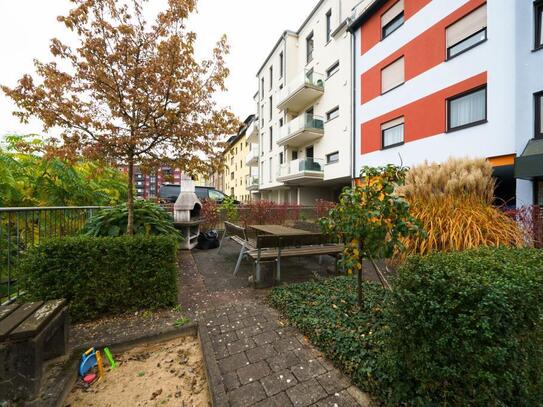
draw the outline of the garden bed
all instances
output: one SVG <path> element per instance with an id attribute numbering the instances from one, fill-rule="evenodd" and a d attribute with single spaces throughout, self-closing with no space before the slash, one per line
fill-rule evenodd
<path id="1" fill-rule="evenodd" d="M 86 388 L 79 381 L 68 396 L 64 404 L 74 406 L 105 406 L 124 405 L 139 406 L 148 405 L 173 406 L 186 405 L 205 406 L 209 405 L 209 398 L 202 354 L 198 338 L 193 336 L 183 336 L 165 342 L 141 345 L 116 356 L 116 361 L 118 365 L 115 369 L 107 369 L 104 379 Z"/>

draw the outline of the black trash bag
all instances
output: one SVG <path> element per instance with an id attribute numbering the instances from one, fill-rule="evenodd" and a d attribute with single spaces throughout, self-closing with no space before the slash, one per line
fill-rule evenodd
<path id="1" fill-rule="evenodd" d="M 198 237 L 198 242 L 197 249 L 204 250 L 208 250 L 218 248 L 220 244 L 218 231 L 214 230 L 211 230 L 206 232 L 201 232 Z"/>

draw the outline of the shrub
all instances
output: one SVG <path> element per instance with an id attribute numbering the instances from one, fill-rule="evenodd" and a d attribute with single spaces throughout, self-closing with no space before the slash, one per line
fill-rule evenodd
<path id="1" fill-rule="evenodd" d="M 337 204 L 337 203 L 321 199 L 317 199 L 315 202 L 315 215 L 317 219 L 321 218 L 328 215 L 329 211 L 334 208 Z"/>
<path id="2" fill-rule="evenodd" d="M 394 282 L 394 289 L 385 315 L 390 330 L 386 338 L 382 366 L 387 366 L 394 384 L 389 400 L 393 406 L 405 402 L 421 406 L 543 406 L 543 258 L 543 252 L 533 249 L 485 249 L 471 251 L 435 254 L 431 256 L 411 258 L 402 268 Z"/>
<path id="3" fill-rule="evenodd" d="M 104 314 L 114 314 L 144 308 L 154 308 L 173 305 L 177 302 L 176 263 L 176 240 L 170 237 L 134 237 L 100 238 L 82 236 L 69 238 L 49 240 L 30 250 L 23 260 L 20 269 L 23 281 L 23 288 L 30 300 L 46 300 L 65 297 L 70 303 L 71 315 L 75 321 L 89 320 Z"/>
<path id="4" fill-rule="evenodd" d="M 205 221 L 202 225 L 202 231 L 208 231 L 217 228 L 220 222 L 220 214 L 219 205 L 213 200 L 206 199 L 202 201 L 202 219 Z"/>
<path id="5" fill-rule="evenodd" d="M 147 236 L 154 235 L 168 235 L 180 237 L 180 235 L 173 225 L 173 219 L 171 214 L 156 204 L 142 200 L 138 200 L 134 202 L 134 234 Z M 111 208 L 100 210 L 97 214 L 90 218 L 83 231 L 83 235 L 99 237 L 114 237 L 126 235 L 128 219 L 128 209 L 126 204 L 122 204 Z"/>

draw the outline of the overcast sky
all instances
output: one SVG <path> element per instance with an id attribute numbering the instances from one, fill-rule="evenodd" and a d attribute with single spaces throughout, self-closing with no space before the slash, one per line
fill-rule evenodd
<path id="1" fill-rule="evenodd" d="M 215 43 L 223 33 L 227 34 L 231 49 L 231 53 L 227 60 L 231 73 L 227 83 L 229 89 L 227 94 L 220 95 L 218 99 L 221 104 L 230 106 L 235 114 L 243 119 L 254 110 L 253 96 L 257 90 L 256 72 L 281 34 L 286 29 L 297 30 L 318 0 L 198 0 L 198 13 L 191 16 L 189 22 L 190 28 L 198 34 L 197 55 L 203 57 L 208 56 Z M 70 7 L 69 0 L 0 0 L 0 84 L 11 86 L 15 86 L 17 80 L 25 73 L 34 73 L 32 60 L 50 61 L 49 40 L 54 37 L 63 38 L 65 30 L 56 20 L 57 15 L 65 14 Z M 0 90 L 0 136 L 9 133 L 25 134 L 30 133 L 41 133 L 41 122 L 33 121 L 27 125 L 22 124 L 11 114 L 15 107 Z M 149 8 L 154 10 L 164 4 L 164 0 L 149 0 Z"/>

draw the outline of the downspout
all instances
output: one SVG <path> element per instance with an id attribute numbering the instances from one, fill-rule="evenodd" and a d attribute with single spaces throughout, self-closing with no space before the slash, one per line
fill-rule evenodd
<path id="1" fill-rule="evenodd" d="M 356 100 L 356 66 L 355 43 L 354 39 L 355 33 L 351 32 L 350 38 L 351 44 L 351 58 L 352 62 L 351 64 L 352 76 L 351 81 L 352 79 L 352 99 L 351 101 L 352 133 L 351 151 L 352 157 L 351 165 L 352 181 L 352 185 L 354 185 L 356 177 L 356 114 L 356 110 L 355 106 Z"/>

